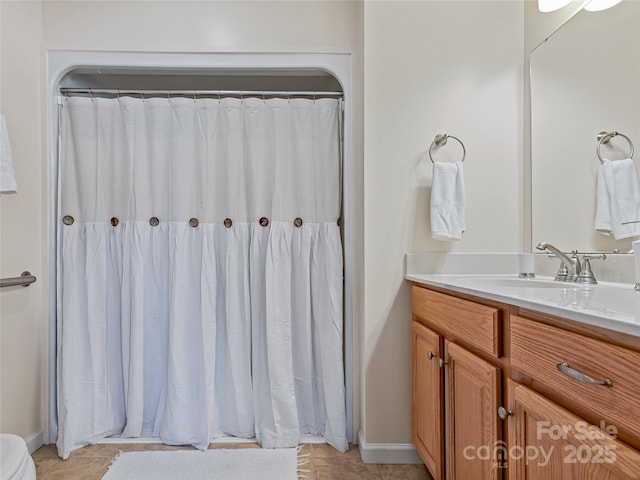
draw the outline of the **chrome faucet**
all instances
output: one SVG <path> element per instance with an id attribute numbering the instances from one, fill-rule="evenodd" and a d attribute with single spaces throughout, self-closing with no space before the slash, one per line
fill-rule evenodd
<path id="1" fill-rule="evenodd" d="M 545 242 L 541 242 L 535 247 L 540 250 L 545 250 L 552 253 L 561 260 L 561 265 L 555 276 L 554 280 L 561 281 L 575 282 L 581 284 L 593 285 L 598 283 L 591 268 L 590 260 L 595 259 L 606 260 L 606 254 L 581 253 L 583 262 L 580 262 L 580 258 L 577 251 L 573 250 L 570 257 L 566 254 L 562 252 L 554 246 Z"/>
<path id="2" fill-rule="evenodd" d="M 552 253 L 562 261 L 561 266 L 553 280 L 560 281 L 576 281 L 581 272 L 581 264 L 576 252 L 574 251 L 571 257 L 570 257 L 551 244 L 545 242 L 541 242 L 535 247 L 540 250 L 545 250 Z"/>

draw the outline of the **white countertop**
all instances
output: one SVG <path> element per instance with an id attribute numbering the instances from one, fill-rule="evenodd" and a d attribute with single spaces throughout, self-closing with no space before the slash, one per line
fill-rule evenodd
<path id="1" fill-rule="evenodd" d="M 635 291 L 631 285 L 609 282 L 601 282 L 597 285 L 581 285 L 573 283 L 554 282 L 550 277 L 540 277 L 533 279 L 520 279 L 515 275 L 460 275 L 407 273 L 405 279 L 424 285 L 429 285 L 537 311 L 569 319 L 574 321 L 640 337 L 640 292 Z"/>

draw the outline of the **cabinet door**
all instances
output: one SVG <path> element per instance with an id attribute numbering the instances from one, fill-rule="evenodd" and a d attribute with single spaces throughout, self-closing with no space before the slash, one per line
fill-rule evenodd
<path id="1" fill-rule="evenodd" d="M 413 440 L 418 452 L 435 480 L 443 480 L 443 384 L 442 369 L 438 363 L 442 356 L 442 338 L 421 324 L 414 321 L 412 325 L 412 432 Z"/>
<path id="2" fill-rule="evenodd" d="M 447 480 L 472 479 L 477 480 L 492 479 L 496 480 L 502 477 L 501 463 L 493 454 L 502 439 L 502 426 L 497 411 L 501 397 L 501 374 L 499 369 L 455 344 L 446 341 L 445 389 Z"/>
<path id="3" fill-rule="evenodd" d="M 640 453 L 615 439 L 615 430 L 605 425 L 603 430 L 590 425 L 582 419 L 546 398 L 525 387 L 510 380 L 508 385 L 509 403 L 513 415 L 508 419 L 509 444 L 508 456 L 509 470 L 509 480 L 546 480 L 551 479 L 574 480 L 619 480 L 640 479 Z"/>

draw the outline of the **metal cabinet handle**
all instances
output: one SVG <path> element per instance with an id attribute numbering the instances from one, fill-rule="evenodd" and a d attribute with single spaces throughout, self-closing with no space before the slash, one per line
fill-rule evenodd
<path id="1" fill-rule="evenodd" d="M 513 415 L 513 414 L 512 410 L 508 410 L 506 409 L 502 406 L 500 406 L 497 411 L 498 415 L 501 420 L 506 420 L 508 417 Z"/>
<path id="2" fill-rule="evenodd" d="M 612 387 L 612 381 L 608 378 L 601 380 L 594 379 L 589 376 L 570 367 L 569 366 L 568 362 L 564 362 L 557 365 L 558 370 L 569 377 L 578 381 L 582 383 Z"/>
<path id="3" fill-rule="evenodd" d="M 430 350 L 427 354 L 427 358 L 430 360 L 432 360 L 435 356 L 436 355 L 432 352 Z"/>

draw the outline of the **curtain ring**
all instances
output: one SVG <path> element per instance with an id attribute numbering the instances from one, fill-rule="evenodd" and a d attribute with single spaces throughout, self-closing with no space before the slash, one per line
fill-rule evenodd
<path id="1" fill-rule="evenodd" d="M 62 220 L 65 225 L 72 225 L 74 222 L 74 217 L 73 217 L 69 215 L 65 215 Z"/>
<path id="2" fill-rule="evenodd" d="M 112 217 L 110 220 L 111 225 L 114 227 L 116 227 L 119 223 L 119 221 L 117 217 Z"/>
<path id="3" fill-rule="evenodd" d="M 226 218 L 223 223 L 226 228 L 231 228 L 231 227 L 233 223 L 231 219 L 230 218 Z"/>
<path id="4" fill-rule="evenodd" d="M 195 104 L 196 101 L 196 90 L 193 90 L 193 100 Z"/>
<path id="5" fill-rule="evenodd" d="M 222 91 L 218 90 L 218 100 L 220 104 L 221 101 L 221 92 Z"/>
<path id="6" fill-rule="evenodd" d="M 198 227 L 199 223 L 199 220 L 196 218 L 191 218 L 189 221 L 189 225 L 194 228 Z"/>
<path id="7" fill-rule="evenodd" d="M 261 217 L 259 220 L 259 224 L 263 227 L 265 227 L 269 225 L 269 219 L 266 217 Z"/>
<path id="8" fill-rule="evenodd" d="M 297 217 L 293 222 L 296 227 L 301 227 L 303 223 L 303 220 L 299 217 Z"/>
<path id="9" fill-rule="evenodd" d="M 262 94 L 263 104 L 266 104 L 265 93 L 263 90 Z"/>
<path id="10" fill-rule="evenodd" d="M 158 226 L 160 222 L 158 218 L 156 217 L 151 217 L 149 221 L 150 225 L 156 227 L 154 226 Z"/>
<path id="11" fill-rule="evenodd" d="M 144 102 L 145 99 L 144 94 L 142 89 L 141 88 L 140 93 L 141 98 Z"/>

